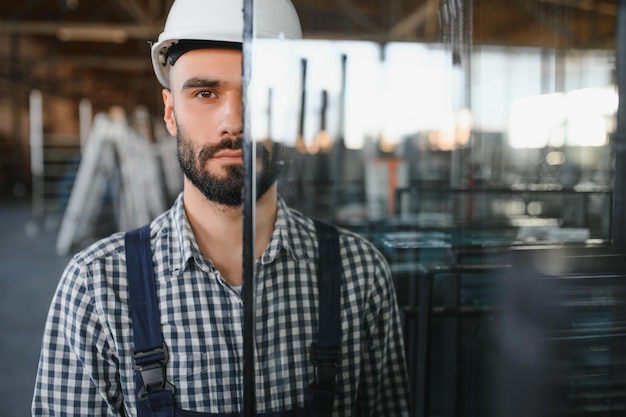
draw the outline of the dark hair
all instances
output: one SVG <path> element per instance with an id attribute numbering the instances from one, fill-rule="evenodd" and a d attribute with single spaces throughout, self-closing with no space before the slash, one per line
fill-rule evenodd
<path id="1" fill-rule="evenodd" d="M 186 52 L 197 49 L 229 49 L 242 50 L 242 44 L 238 42 L 217 41 L 205 40 L 189 40 L 183 39 L 171 45 L 167 53 L 167 58 L 170 65 L 174 65 L 177 60 Z"/>

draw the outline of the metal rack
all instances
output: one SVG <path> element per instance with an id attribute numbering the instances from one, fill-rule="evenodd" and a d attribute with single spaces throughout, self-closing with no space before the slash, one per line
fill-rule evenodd
<path id="1" fill-rule="evenodd" d="M 547 244 L 489 247 L 473 246 L 446 248 L 450 263 L 419 262 L 403 269 L 392 265 L 397 285 L 404 285 L 402 292 L 410 295 L 401 300 L 413 404 L 413 416 L 516 416 L 617 415 L 626 409 L 626 309 L 624 301 L 626 286 L 626 258 L 623 251 L 608 244 L 597 244 Z"/>

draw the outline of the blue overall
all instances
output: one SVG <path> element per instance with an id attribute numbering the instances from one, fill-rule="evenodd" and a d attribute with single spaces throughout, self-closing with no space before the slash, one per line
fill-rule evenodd
<path id="1" fill-rule="evenodd" d="M 237 417 L 238 413 L 221 414 L 187 411 L 176 408 L 174 396 L 174 388 L 166 379 L 167 352 L 162 338 L 153 269 L 149 225 L 126 233 L 125 239 L 130 306 L 134 339 L 135 378 L 137 399 L 137 417 Z M 340 275 L 339 242 L 338 233 L 335 227 L 315 220 L 319 246 L 318 275 L 318 300 L 329 300 L 319 304 L 318 331 L 317 343 L 311 345 L 311 361 L 315 368 L 315 378 L 310 387 L 310 403 L 308 407 L 285 411 L 258 414 L 259 417 L 330 417 L 332 411 L 336 372 L 339 356 L 341 334 L 340 311 Z"/>

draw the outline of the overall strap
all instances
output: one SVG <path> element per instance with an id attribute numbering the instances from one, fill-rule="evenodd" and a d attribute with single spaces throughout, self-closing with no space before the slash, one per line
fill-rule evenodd
<path id="1" fill-rule="evenodd" d="M 315 367 L 315 378 L 310 387 L 311 393 L 312 408 L 316 411 L 318 417 L 330 417 L 332 412 L 334 395 L 336 390 L 336 373 L 339 360 L 341 336 L 340 299 L 341 276 L 342 272 L 340 254 L 339 237 L 337 229 L 333 226 L 316 220 L 315 225 L 318 238 L 319 255 L 318 264 L 318 340 L 310 346 L 310 359 Z"/>
<path id="2" fill-rule="evenodd" d="M 173 386 L 166 381 L 166 364 L 168 360 L 167 350 L 163 342 L 161 331 L 153 268 L 149 225 L 125 233 L 125 240 L 129 304 L 131 314 L 134 342 L 134 359 L 138 417 L 174 417 L 174 409 Z"/>

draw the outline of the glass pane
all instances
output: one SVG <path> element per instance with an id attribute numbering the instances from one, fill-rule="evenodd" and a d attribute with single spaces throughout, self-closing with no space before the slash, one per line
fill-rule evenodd
<path id="1" fill-rule="evenodd" d="M 250 91 L 251 134 L 254 141 L 279 143 L 286 151 L 277 191 L 286 204 L 308 216 L 340 226 L 368 238 L 384 256 L 391 267 L 397 300 L 404 314 L 406 350 L 414 415 L 492 415 L 497 394 L 492 360 L 502 336 L 498 313 L 505 303 L 502 292 L 510 249 L 568 245 L 578 247 L 601 246 L 610 239 L 613 196 L 614 142 L 618 96 L 615 80 L 615 36 L 617 5 L 612 1 L 584 2 L 530 0 L 421 0 L 311 2 L 294 0 L 303 28 L 303 40 L 255 39 L 253 50 L 253 80 Z M 418 312 L 431 295 L 430 340 L 425 344 Z M 593 327 L 611 326 L 596 314 Z M 425 295 L 427 278 L 433 290 Z"/>

